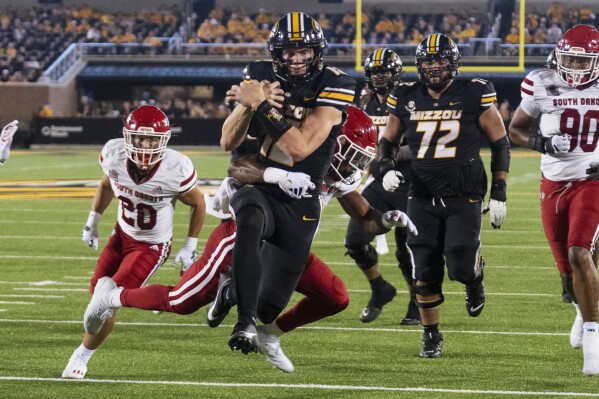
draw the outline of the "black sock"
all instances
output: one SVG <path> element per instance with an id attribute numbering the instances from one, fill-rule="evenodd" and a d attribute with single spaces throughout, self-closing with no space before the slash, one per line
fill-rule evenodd
<path id="1" fill-rule="evenodd" d="M 379 276 L 372 280 L 369 280 L 370 285 L 372 290 L 374 291 L 375 290 L 381 288 L 385 285 L 386 282 L 387 281 L 382 278 L 382 275 L 379 275 Z"/>
<path id="2" fill-rule="evenodd" d="M 434 333 L 440 332 L 439 331 L 439 324 L 437 323 L 429 325 L 423 325 L 424 331 L 425 334 Z"/>

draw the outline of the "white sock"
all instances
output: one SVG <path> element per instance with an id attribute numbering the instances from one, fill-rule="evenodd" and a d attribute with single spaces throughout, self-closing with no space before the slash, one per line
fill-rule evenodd
<path id="1" fill-rule="evenodd" d="M 579 305 L 573 302 L 572 303 L 575 308 L 577 316 L 577 318 L 582 318 L 582 316 Z"/>
<path id="2" fill-rule="evenodd" d="M 599 332 L 599 326 L 598 322 L 584 322 L 583 325 L 583 330 L 585 334 L 598 334 Z"/>
<path id="3" fill-rule="evenodd" d="M 264 329 L 267 334 L 272 335 L 279 337 L 283 335 L 285 333 L 277 326 L 276 321 L 269 324 L 264 325 Z"/>
<path id="4" fill-rule="evenodd" d="M 124 288 L 117 288 L 110 296 L 109 301 L 109 305 L 114 308 L 119 308 L 123 306 L 120 299 L 120 296 Z"/>
<path id="5" fill-rule="evenodd" d="M 94 353 L 95 351 L 96 350 L 87 349 L 82 343 L 79 348 L 76 350 L 79 352 L 79 356 L 81 357 L 86 365 Z"/>

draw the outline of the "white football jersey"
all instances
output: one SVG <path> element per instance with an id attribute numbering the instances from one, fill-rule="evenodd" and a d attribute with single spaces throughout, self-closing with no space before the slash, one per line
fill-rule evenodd
<path id="1" fill-rule="evenodd" d="M 328 176 L 325 176 L 323 183 L 321 187 L 321 198 L 324 206 L 326 206 L 332 198 L 340 198 L 349 193 L 358 190 L 360 185 L 363 174 L 356 170 L 354 177 L 354 183 L 349 185 L 342 182 L 336 181 L 331 180 Z"/>
<path id="2" fill-rule="evenodd" d="M 138 241 L 150 243 L 161 243 L 171 240 L 172 234 L 173 217 L 177 197 L 195 187 L 197 178 L 195 169 L 190 159 L 186 156 L 172 149 L 167 149 L 164 157 L 150 175 L 137 184 L 130 174 L 128 166 L 128 159 L 125 152 L 125 140 L 121 138 L 108 141 L 102 150 L 100 158 L 100 164 L 105 174 L 109 177 L 114 194 L 119 199 L 118 212 L 118 224 L 125 233 Z"/>
<path id="3" fill-rule="evenodd" d="M 599 150 L 597 146 L 599 135 L 599 85 L 596 83 L 589 87 L 583 89 L 573 88 L 562 81 L 555 70 L 548 69 L 534 71 L 528 74 L 521 85 L 521 108 L 525 113 L 534 118 L 540 118 L 540 131 L 543 136 L 549 138 L 554 135 L 561 134 L 568 134 L 572 136 L 570 149 L 568 153 L 562 155 L 550 154 L 543 154 L 541 160 L 541 167 L 544 177 L 556 181 L 581 180 L 587 178 L 586 170 L 591 162 L 599 161 Z"/>

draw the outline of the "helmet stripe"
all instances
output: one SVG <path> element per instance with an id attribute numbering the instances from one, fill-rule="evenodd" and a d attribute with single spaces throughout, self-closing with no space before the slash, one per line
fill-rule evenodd
<path id="1" fill-rule="evenodd" d="M 440 35 L 436 34 L 432 34 L 429 38 L 429 43 L 427 43 L 428 47 L 429 47 L 428 52 L 430 54 L 437 54 L 439 49 L 439 43 Z"/>
<path id="2" fill-rule="evenodd" d="M 383 53 L 384 55 L 385 49 L 381 48 L 379 48 L 378 50 L 377 48 L 374 58 L 373 67 L 378 67 L 382 65 Z"/>
<path id="3" fill-rule="evenodd" d="M 288 34 L 288 36 L 292 41 L 297 40 L 301 40 L 303 35 L 303 13 L 297 12 L 293 12 L 288 15 L 288 25 L 290 28 Z"/>

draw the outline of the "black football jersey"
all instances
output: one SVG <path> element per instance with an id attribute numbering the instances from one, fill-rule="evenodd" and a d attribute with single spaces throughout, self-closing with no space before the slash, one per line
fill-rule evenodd
<path id="1" fill-rule="evenodd" d="M 425 85 L 421 82 L 402 83 L 393 90 L 387 101 L 388 110 L 399 118 L 405 130 L 405 136 L 412 154 L 411 170 L 412 174 L 411 195 L 423 197 L 444 197 L 478 195 L 484 196 L 486 192 L 486 173 L 480 155 L 481 142 L 483 133 L 478 124 L 478 117 L 496 101 L 496 95 L 492 82 L 482 79 L 455 80 L 437 101 L 429 95 Z"/>
<path id="2" fill-rule="evenodd" d="M 377 128 L 378 136 L 378 140 L 382 139 L 387 123 L 388 115 L 388 111 L 386 103 L 381 103 L 379 100 L 377 95 L 373 94 L 370 99 L 366 104 L 362 104 L 361 108 L 370 116 Z M 397 163 L 396 170 L 400 171 L 406 180 L 406 181 L 410 179 L 410 161 L 402 161 Z M 380 176 L 378 161 L 376 159 L 371 162 L 370 169 L 371 173 L 376 180 L 382 181 L 382 176 Z M 403 145 L 407 143 L 404 138 L 401 144 Z"/>
<path id="3" fill-rule="evenodd" d="M 296 127 L 300 126 L 304 119 L 318 106 L 330 106 L 343 110 L 346 106 L 351 105 L 355 95 L 356 81 L 339 69 L 325 65 L 322 72 L 309 81 L 299 86 L 293 86 L 285 82 L 281 82 L 281 87 L 285 92 L 285 98 L 282 112 L 288 121 Z M 271 166 L 295 172 L 302 172 L 310 175 L 317 187 L 321 186 L 322 180 L 329 169 L 337 138 L 342 124 L 334 126 L 328 137 L 320 147 L 302 161 L 294 162 L 280 150 L 262 128 L 259 122 L 253 117 L 248 133 L 259 138 L 259 159 L 267 166 Z M 249 64 L 245 69 L 244 78 L 247 82 L 251 79 L 260 81 L 265 80 L 272 82 L 279 80 L 273 70 L 271 61 L 257 61 Z"/>

